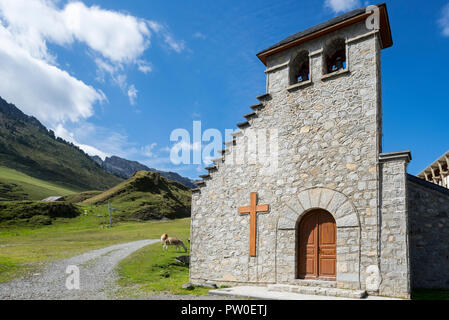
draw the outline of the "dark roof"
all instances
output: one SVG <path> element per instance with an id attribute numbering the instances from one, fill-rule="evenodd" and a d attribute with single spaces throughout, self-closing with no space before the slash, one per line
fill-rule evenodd
<path id="1" fill-rule="evenodd" d="M 415 183 L 432 190 L 440 192 L 444 194 L 449 195 L 449 189 L 443 187 L 432 183 L 415 176 L 408 174 L 407 175 L 407 179 L 410 181 Z"/>
<path id="2" fill-rule="evenodd" d="M 367 7 L 359 8 L 334 18 L 310 28 L 307 29 L 290 36 L 274 45 L 258 53 L 257 55 L 264 64 L 266 63 L 266 57 L 272 54 L 267 52 L 274 50 L 272 49 L 280 48 L 290 43 L 295 42 L 319 32 L 324 31 L 328 28 L 335 26 L 353 18 L 367 14 L 366 11 Z M 383 42 L 383 48 L 386 48 L 392 45 L 392 41 L 391 32 L 388 19 L 388 15 L 385 2 L 381 4 L 375 5 L 380 8 L 380 22 L 381 32 L 384 33 L 382 37 Z M 273 52 L 273 54 L 280 51 L 279 51 Z"/>

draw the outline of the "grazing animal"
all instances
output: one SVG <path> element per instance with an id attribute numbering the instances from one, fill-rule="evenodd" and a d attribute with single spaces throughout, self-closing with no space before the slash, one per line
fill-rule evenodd
<path id="1" fill-rule="evenodd" d="M 168 234 L 163 234 L 161 237 L 161 241 L 163 245 L 163 249 L 167 251 L 168 251 L 168 246 L 171 245 L 176 246 L 176 250 L 178 250 L 179 247 L 183 247 L 185 252 L 187 252 L 187 249 L 183 242 L 179 239 L 174 237 L 168 237 Z"/>

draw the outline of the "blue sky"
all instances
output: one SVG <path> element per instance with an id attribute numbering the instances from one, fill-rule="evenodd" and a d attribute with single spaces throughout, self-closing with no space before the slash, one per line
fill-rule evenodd
<path id="1" fill-rule="evenodd" d="M 170 135 L 174 129 L 183 128 L 192 131 L 193 120 L 202 120 L 202 128 L 234 129 L 259 95 L 265 93 L 264 65 L 256 58 L 256 53 L 292 34 L 367 3 L 355 0 L 209 1 L 86 0 L 82 1 L 22 0 L 0 0 L 0 96 L 15 104 L 26 113 L 35 116 L 60 136 L 79 145 L 89 153 L 104 156 L 116 155 L 160 169 L 176 171 L 194 179 L 204 172 L 203 165 L 174 165 L 169 161 Z M 449 64 L 449 0 L 431 1 L 425 3 L 412 1 L 387 1 L 394 45 L 382 52 L 384 129 L 384 152 L 411 149 L 413 158 L 408 171 L 415 175 L 449 149 L 449 90 L 448 86 Z"/>

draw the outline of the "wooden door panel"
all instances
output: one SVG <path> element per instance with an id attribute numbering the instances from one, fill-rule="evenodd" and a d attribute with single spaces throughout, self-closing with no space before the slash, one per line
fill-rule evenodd
<path id="1" fill-rule="evenodd" d="M 325 277 L 330 280 L 335 277 L 336 273 L 336 262 L 335 258 L 324 258 L 320 257 L 319 266 L 319 274 L 321 278 Z"/>
<path id="2" fill-rule="evenodd" d="M 318 273 L 317 263 L 318 243 L 318 217 L 311 215 L 307 215 L 309 216 L 304 217 L 300 224 L 299 243 L 298 272 L 298 276 L 304 278 L 316 277 Z"/>
<path id="3" fill-rule="evenodd" d="M 315 260 L 314 258 L 307 258 L 306 261 L 306 270 L 305 275 L 308 276 L 315 276 L 316 273 Z"/>
<path id="4" fill-rule="evenodd" d="M 306 215 L 299 224 L 298 249 L 298 277 L 308 279 L 314 279 L 318 278 L 328 280 L 336 280 L 336 225 L 332 216 L 325 211 L 317 210 Z"/>
<path id="5" fill-rule="evenodd" d="M 318 260 L 319 268 L 319 277 L 325 279 L 330 280 L 334 280 L 336 277 L 336 226 L 335 222 L 333 218 L 329 213 L 322 211 L 319 215 L 319 262 Z"/>
<path id="6" fill-rule="evenodd" d="M 320 249 L 320 257 L 327 258 L 331 258 L 336 256 L 336 251 L 334 247 L 326 246 L 328 247 L 321 246 Z"/>

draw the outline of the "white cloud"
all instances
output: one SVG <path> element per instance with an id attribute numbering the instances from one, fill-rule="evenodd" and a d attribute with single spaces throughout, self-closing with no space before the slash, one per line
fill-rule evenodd
<path id="1" fill-rule="evenodd" d="M 173 50 L 178 53 L 182 52 L 183 51 L 185 47 L 185 43 L 182 41 L 178 41 L 174 40 L 172 36 L 168 34 L 166 34 L 165 36 L 164 34 L 165 43 Z"/>
<path id="2" fill-rule="evenodd" d="M 141 157 L 144 149 L 138 147 L 136 143 L 130 142 L 127 135 L 116 128 L 107 128 L 95 125 L 86 121 L 83 121 L 76 124 L 59 125 L 54 129 L 55 135 L 64 139 L 78 146 L 88 154 L 92 156 L 97 155 L 103 159 L 113 155 L 129 159 Z"/>
<path id="3" fill-rule="evenodd" d="M 152 30 L 157 33 L 159 33 L 163 31 L 165 29 L 162 24 L 159 23 L 155 21 L 148 20 L 147 23 L 151 30 Z"/>
<path id="4" fill-rule="evenodd" d="M 58 128 L 59 136 L 66 138 L 79 146 L 88 153 L 103 156 L 110 154 L 125 156 L 133 153 L 137 154 L 141 150 L 128 142 L 126 135 L 115 134 L 109 130 L 91 126 L 96 136 L 95 141 L 85 136 L 86 120 L 93 115 L 95 104 L 104 102 L 108 100 L 103 92 L 78 79 L 64 70 L 69 65 L 65 62 L 62 67 L 58 63 L 58 58 L 47 46 L 53 44 L 69 48 L 73 43 L 78 42 L 87 46 L 88 57 L 92 58 L 97 67 L 97 80 L 104 83 L 107 77 L 127 95 L 132 105 L 136 102 L 138 91 L 133 84 L 129 85 L 126 73 L 127 66 L 135 64 L 140 72 L 146 74 L 152 71 L 151 63 L 146 60 L 143 55 L 150 45 L 151 34 L 155 34 L 163 38 L 163 43 L 176 52 L 182 52 L 185 42 L 175 40 L 166 27 L 156 22 L 135 17 L 125 13 L 107 10 L 94 6 L 89 7 L 80 1 L 40 0 L 0 0 L 0 96 L 15 104 L 26 113 L 35 116 L 50 128 Z"/>
<path id="5" fill-rule="evenodd" d="M 164 26 L 127 14 L 102 9 L 97 6 L 88 7 L 80 1 L 70 1 L 63 8 L 58 8 L 59 0 L 0 0 L 0 34 L 1 38 L 0 53 L 0 69 L 2 76 L 0 80 L 0 94 L 23 109 L 26 113 L 34 115 L 48 125 L 55 126 L 58 122 L 73 121 L 90 117 L 93 113 L 93 104 L 107 100 L 103 93 L 70 75 L 57 65 L 57 57 L 46 47 L 50 43 L 66 46 L 78 41 L 88 46 L 92 53 L 97 67 L 97 80 L 104 82 L 107 75 L 128 96 L 131 103 L 135 102 L 137 91 L 135 87 L 128 85 L 123 65 L 136 64 L 139 70 L 147 75 L 151 70 L 151 65 L 142 58 L 144 51 L 149 47 L 151 32 L 159 33 L 174 51 L 179 52 L 183 49 L 183 42 L 176 42 Z"/>
<path id="6" fill-rule="evenodd" d="M 143 154 L 147 157 L 154 157 L 155 155 L 154 149 L 157 145 L 157 143 L 153 143 L 150 145 L 148 145 L 144 147 L 142 147 Z"/>
<path id="7" fill-rule="evenodd" d="M 106 74 L 110 77 L 113 84 L 119 86 L 124 92 L 127 88 L 127 77 L 124 73 L 124 69 L 123 65 L 119 64 L 112 64 L 100 58 L 96 58 L 95 63 L 97 66 L 97 76 L 96 80 L 101 82 L 105 82 Z"/>
<path id="8" fill-rule="evenodd" d="M 139 162 L 151 168 L 157 168 L 158 170 L 167 171 L 177 171 L 178 167 L 175 168 L 171 162 L 170 158 L 168 157 L 156 157 L 154 158 L 150 158 L 138 160 L 138 162 Z"/>
<path id="9" fill-rule="evenodd" d="M 201 39 L 205 40 L 207 38 L 204 34 L 200 32 L 196 32 L 193 36 L 194 38 Z"/>
<path id="10" fill-rule="evenodd" d="M 98 57 L 94 60 L 98 66 L 97 79 L 104 81 L 106 75 L 110 75 L 113 81 L 134 101 L 137 93 L 136 89 L 127 85 L 127 78 L 123 71 L 123 63 L 137 63 L 144 72 L 148 72 L 148 65 L 143 64 L 140 57 L 149 45 L 150 31 L 145 20 L 121 13 L 101 9 L 97 6 L 87 7 L 81 2 L 69 2 L 60 10 L 56 5 L 60 2 L 53 0 L 0 0 L 0 71 L 2 76 L 0 80 L 0 92 L 3 97 L 20 107 L 24 112 L 35 116 L 46 124 L 52 126 L 69 121 L 75 122 L 92 116 L 94 112 L 93 105 L 107 100 L 104 94 L 72 76 L 58 66 L 57 59 L 48 49 L 47 44 L 52 43 L 64 46 L 79 41 L 86 44 L 93 52 L 97 52 L 102 58 Z"/>
<path id="11" fill-rule="evenodd" d="M 105 160 L 105 158 L 110 156 L 110 154 L 105 153 L 102 151 L 92 146 L 84 144 L 79 143 L 75 138 L 73 133 L 64 128 L 61 124 L 59 124 L 54 131 L 56 136 L 61 138 L 76 145 L 81 149 L 91 156 L 95 156 L 96 155 Z"/>
<path id="12" fill-rule="evenodd" d="M 181 141 L 177 143 L 173 145 L 174 146 L 170 149 L 173 153 L 177 153 L 182 150 L 187 151 L 197 151 L 201 150 L 202 146 L 201 142 L 195 142 L 192 144 L 189 143 L 185 141 Z"/>
<path id="13" fill-rule="evenodd" d="M 142 60 L 138 60 L 140 61 L 137 61 L 138 69 L 140 71 L 145 74 L 146 74 L 152 71 L 152 67 L 150 63 L 146 61 Z"/>
<path id="14" fill-rule="evenodd" d="M 116 62 L 133 62 L 142 55 L 145 50 L 149 45 L 150 32 L 144 20 L 125 14 L 102 9 L 96 6 L 86 7 L 82 2 L 69 2 L 61 13 L 67 29 L 78 40 L 85 43 L 94 50 L 101 53 L 104 57 Z"/>
<path id="15" fill-rule="evenodd" d="M 71 76 L 67 72 L 33 56 L 25 49 L 16 43 L 14 34 L 0 25 L 0 93 L 2 97 L 20 107 L 24 113 L 33 115 L 47 124 L 54 124 L 67 121 L 75 122 L 81 119 L 90 117 L 93 113 L 93 104 L 107 100 L 102 92 L 91 87 Z"/>
<path id="16" fill-rule="evenodd" d="M 61 45 L 70 44 L 77 40 L 86 44 L 93 50 L 100 53 L 104 57 L 114 62 L 133 62 L 141 55 L 149 45 L 150 31 L 145 20 L 121 13 L 102 9 L 97 6 L 87 7 L 81 2 L 70 2 L 62 9 L 57 9 L 55 0 L 0 0 L 0 14 L 7 23 L 9 28 L 18 38 L 19 43 L 30 51 L 37 58 L 48 58 L 46 40 Z"/>
<path id="17" fill-rule="evenodd" d="M 175 40 L 168 30 L 169 29 L 165 26 L 157 22 L 153 21 L 147 21 L 149 28 L 164 39 L 165 44 L 167 44 L 169 49 L 170 49 L 178 53 L 182 52 L 185 48 L 185 42 L 181 40 Z"/>
<path id="18" fill-rule="evenodd" d="M 136 102 L 138 91 L 135 87 L 136 86 L 132 85 L 128 88 L 128 94 L 129 100 L 131 105 L 135 105 L 136 103 Z"/>
<path id="19" fill-rule="evenodd" d="M 53 63 L 56 59 L 49 53 L 46 44 L 46 40 L 61 45 L 67 44 L 73 42 L 73 36 L 67 29 L 63 18 L 54 5 L 54 1 L 32 0 L 0 0 L 0 16 L 7 26 L 8 29 L 14 36 L 16 43 L 28 51 L 33 57 L 46 60 Z"/>
<path id="20" fill-rule="evenodd" d="M 449 36 L 449 3 L 443 8 L 441 17 L 439 21 L 438 20 L 440 27 L 441 25 L 443 35 L 445 36 Z"/>
<path id="21" fill-rule="evenodd" d="M 170 153 L 171 149 L 171 148 L 167 146 L 165 147 L 160 149 L 160 151 L 165 152 L 166 152 Z"/>
<path id="22" fill-rule="evenodd" d="M 325 6 L 330 8 L 336 13 L 343 12 L 356 8 L 360 6 L 360 0 L 326 0 L 325 2 Z"/>

